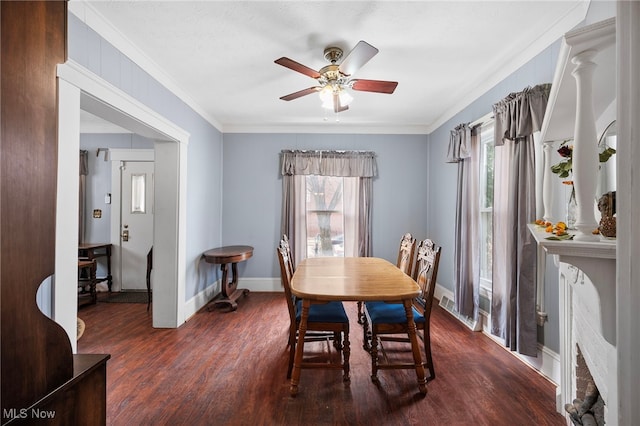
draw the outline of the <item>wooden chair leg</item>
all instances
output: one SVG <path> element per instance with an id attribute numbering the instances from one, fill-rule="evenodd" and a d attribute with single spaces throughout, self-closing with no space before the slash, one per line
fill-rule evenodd
<path id="1" fill-rule="evenodd" d="M 365 320 L 365 315 L 363 311 L 363 303 L 362 301 L 358 301 L 357 304 L 358 312 L 357 316 L 358 320 L 358 323 L 362 325 L 366 319 Z"/>
<path id="2" fill-rule="evenodd" d="M 350 382 L 350 346 L 348 324 L 347 327 L 343 332 L 344 338 L 342 346 L 343 350 L 342 349 L 343 357 L 343 382 Z"/>
<path id="3" fill-rule="evenodd" d="M 290 333 L 290 337 L 289 339 L 290 343 L 289 354 L 288 366 L 287 375 L 287 379 L 290 379 L 291 377 L 294 360 L 295 353 L 296 349 L 296 333 L 294 329 L 293 333 Z"/>
<path id="4" fill-rule="evenodd" d="M 378 369 L 378 355 L 377 334 L 372 330 L 370 348 L 371 360 L 372 369 L 371 380 L 375 383 L 380 383 L 377 375 Z"/>
<path id="5" fill-rule="evenodd" d="M 428 329 L 424 329 L 423 332 L 423 336 L 425 352 L 427 367 L 429 371 L 429 376 L 428 380 L 430 381 L 436 378 L 432 359 L 430 339 L 430 333 Z"/>
<path id="6" fill-rule="evenodd" d="M 365 315 L 363 318 L 363 323 L 362 321 L 363 329 L 363 349 L 368 352 L 372 351 L 371 350 L 370 339 L 371 341 L 371 334 L 369 330 L 369 325 Z"/>

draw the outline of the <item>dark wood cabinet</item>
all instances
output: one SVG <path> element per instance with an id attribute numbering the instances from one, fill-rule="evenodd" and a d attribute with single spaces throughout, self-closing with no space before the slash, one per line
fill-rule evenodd
<path id="1" fill-rule="evenodd" d="M 46 424 L 78 424 L 89 425 L 106 423 L 106 362 L 109 355 L 73 355 L 70 341 L 64 329 L 41 313 L 36 304 L 36 293 L 43 280 L 54 274 L 55 242 L 57 155 L 57 89 L 56 66 L 66 60 L 67 3 L 63 1 L 46 1 L 12 2 L 4 1 L 0 3 L 1 84 L 0 193 L 0 283 L 1 323 L 0 338 L 1 383 L 0 408 L 3 423 L 29 424 L 43 421 L 38 416 L 53 412 L 53 416 Z"/>

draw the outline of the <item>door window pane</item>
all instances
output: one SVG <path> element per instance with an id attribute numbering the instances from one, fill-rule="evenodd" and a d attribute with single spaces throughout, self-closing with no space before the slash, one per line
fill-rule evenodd
<path id="1" fill-rule="evenodd" d="M 145 201 L 146 197 L 146 174 L 131 174 L 131 213 L 146 213 L 146 205 Z"/>

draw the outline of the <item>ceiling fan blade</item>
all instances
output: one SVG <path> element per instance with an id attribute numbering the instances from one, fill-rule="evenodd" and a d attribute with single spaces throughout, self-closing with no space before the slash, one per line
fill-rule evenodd
<path id="1" fill-rule="evenodd" d="M 352 81 L 352 90 L 373 92 L 390 94 L 393 93 L 399 82 L 374 80 L 357 79 Z"/>
<path id="2" fill-rule="evenodd" d="M 314 86 L 316 87 L 312 87 L 295 92 L 284 96 L 280 97 L 280 99 L 287 101 L 293 100 L 312 93 L 317 92 L 322 88 L 318 86 Z"/>
<path id="3" fill-rule="evenodd" d="M 276 63 L 283 66 L 308 76 L 315 79 L 319 78 L 321 76 L 319 72 L 297 62 L 291 59 L 283 57 L 273 61 Z"/>
<path id="4" fill-rule="evenodd" d="M 379 50 L 371 45 L 364 41 L 359 41 L 357 45 L 348 53 L 339 66 L 339 72 L 348 76 L 352 75 L 378 53 Z"/>
<path id="5" fill-rule="evenodd" d="M 334 112 L 336 113 L 344 111 L 348 109 L 349 109 L 348 105 L 344 105 L 344 106 L 340 104 L 340 99 L 338 94 L 334 92 L 333 96 L 333 100 Z"/>

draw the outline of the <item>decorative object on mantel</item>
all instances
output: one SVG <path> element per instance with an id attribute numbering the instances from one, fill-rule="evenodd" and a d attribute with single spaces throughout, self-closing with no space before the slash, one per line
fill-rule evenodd
<path id="1" fill-rule="evenodd" d="M 557 152 L 564 160 L 550 167 L 552 172 L 556 174 L 562 179 L 570 178 L 572 174 L 573 149 L 572 140 L 569 139 L 562 142 Z M 571 186 L 569 198 L 567 202 L 566 217 L 566 221 L 567 229 L 576 229 L 575 226 L 577 219 L 577 203 L 573 179 L 562 180 L 562 184 Z M 613 148 L 603 144 L 599 153 L 599 163 L 606 163 L 617 151 Z"/>
<path id="2" fill-rule="evenodd" d="M 546 239 L 551 240 L 568 240 L 573 239 L 574 235 L 567 232 L 568 227 L 566 223 L 561 221 L 556 223 L 555 225 L 550 222 L 540 219 L 536 219 L 535 223 L 538 227 L 544 228 L 545 232 L 552 234 L 551 236 L 546 237 Z"/>
<path id="3" fill-rule="evenodd" d="M 601 218 L 598 230 L 599 230 L 600 234 L 607 238 L 616 238 L 616 219 L 615 215 L 616 211 L 616 191 L 611 191 L 604 194 L 598 201 L 598 208 L 601 214 Z"/>

